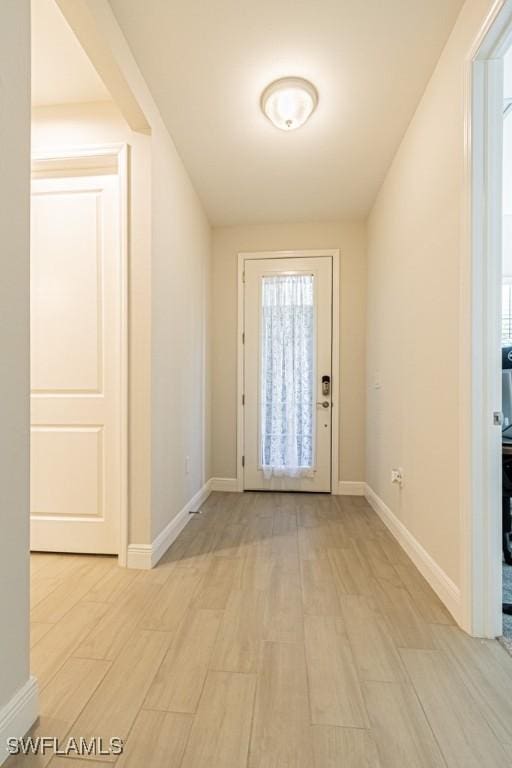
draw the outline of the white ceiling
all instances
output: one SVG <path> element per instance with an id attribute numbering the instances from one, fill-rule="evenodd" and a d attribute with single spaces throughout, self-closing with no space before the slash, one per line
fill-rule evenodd
<path id="1" fill-rule="evenodd" d="M 213 224 L 329 219 L 366 215 L 451 30 L 464 0 L 244 0 L 109 0 Z M 277 129 L 260 113 L 259 95 L 270 81 L 288 75 L 310 79 L 319 91 L 320 102 L 317 111 L 305 126 L 290 134 Z"/>
<path id="2" fill-rule="evenodd" d="M 110 100 L 110 96 L 54 0 L 32 0 L 32 104 L 36 106 L 67 103 L 101 101 Z"/>

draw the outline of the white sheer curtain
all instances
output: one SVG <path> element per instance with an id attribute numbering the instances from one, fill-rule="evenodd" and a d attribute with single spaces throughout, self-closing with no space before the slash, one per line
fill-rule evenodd
<path id="1" fill-rule="evenodd" d="M 314 290 L 313 275 L 280 275 L 262 278 L 261 377 L 261 465 L 265 478 L 276 476 L 312 476 L 314 469 Z"/>

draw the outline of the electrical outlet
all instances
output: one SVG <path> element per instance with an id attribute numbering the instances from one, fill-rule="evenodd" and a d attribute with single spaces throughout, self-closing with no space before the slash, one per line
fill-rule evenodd
<path id="1" fill-rule="evenodd" d="M 403 472 L 402 468 L 395 468 L 391 470 L 391 484 L 397 484 L 401 488 L 403 485 L 404 480 L 403 479 Z"/>
<path id="2" fill-rule="evenodd" d="M 190 472 L 190 458 L 191 457 L 187 456 L 185 458 L 185 473 L 187 476 Z"/>

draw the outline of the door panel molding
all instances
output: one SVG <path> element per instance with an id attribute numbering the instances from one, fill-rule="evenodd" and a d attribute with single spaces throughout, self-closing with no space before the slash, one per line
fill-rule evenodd
<path id="1" fill-rule="evenodd" d="M 120 566 L 127 566 L 128 534 L 128 241 L 128 197 L 129 151 L 127 143 L 111 143 L 107 144 L 71 147 L 61 151 L 55 149 L 38 151 L 32 158 L 32 179 L 74 176 L 99 176 L 103 174 L 116 176 L 119 212 L 117 224 L 118 229 L 119 267 L 119 343 L 120 347 L 119 364 L 119 456 L 120 508 L 118 526 L 119 533 L 118 560 Z M 50 393 L 36 390 L 32 398 Z M 93 401 L 96 393 L 91 392 L 88 396 Z M 67 394 L 82 394 L 82 391 Z"/>
<path id="2" fill-rule="evenodd" d="M 340 256 L 339 249 L 309 249 L 301 250 L 247 252 L 238 252 L 238 274 L 237 278 L 238 294 L 237 327 L 237 470 L 236 485 L 239 492 L 244 491 L 244 476 L 242 462 L 245 438 L 244 431 L 244 406 L 242 400 L 244 389 L 244 346 L 243 342 L 245 307 L 244 276 L 246 262 L 250 260 L 303 258 L 328 257 L 332 258 L 332 412 L 331 447 L 331 494 L 339 494 L 339 439 L 341 430 L 340 385 L 340 268 L 339 264 Z"/>

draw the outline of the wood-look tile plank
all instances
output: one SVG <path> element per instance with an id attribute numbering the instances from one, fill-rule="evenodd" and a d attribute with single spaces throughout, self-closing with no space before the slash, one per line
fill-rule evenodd
<path id="1" fill-rule="evenodd" d="M 177 768 L 181 763 L 188 740 L 193 719 L 190 715 L 153 711 L 142 710 L 138 716 L 124 746 L 123 754 L 118 758 L 116 765 L 121 768 Z"/>
<path id="2" fill-rule="evenodd" d="M 305 643 L 312 724 L 319 724 L 366 728 L 369 724 L 354 660 L 342 619 L 335 617 L 305 616 Z"/>
<path id="3" fill-rule="evenodd" d="M 512 748 L 512 659 L 497 641 L 488 641 L 470 637 L 457 628 L 440 625 L 432 628 L 436 646 L 444 651 L 461 676 L 477 702 L 482 713 L 501 742 Z"/>
<path id="4" fill-rule="evenodd" d="M 356 548 L 351 548 L 329 549 L 328 554 L 336 584 L 338 591 L 343 594 L 350 594 L 371 596 L 375 594 L 376 587 L 374 578 L 368 566 L 362 556 Z"/>
<path id="5" fill-rule="evenodd" d="M 84 597 L 84 600 L 88 602 L 104 602 L 113 604 L 117 603 L 131 586 L 138 576 L 140 572 L 135 569 L 125 568 L 117 566 L 112 568 L 109 572 L 94 585 Z"/>
<path id="6" fill-rule="evenodd" d="M 196 568 L 175 568 L 162 591 L 158 592 L 143 614 L 139 624 L 140 628 L 151 630 L 174 632 L 179 626 L 201 582 L 202 576 L 201 570 Z"/>
<path id="7" fill-rule="evenodd" d="M 166 564 L 170 569 L 179 562 L 182 558 L 185 559 L 185 553 L 187 549 L 191 544 L 198 532 L 197 528 L 194 524 L 196 518 L 195 515 L 181 532 L 177 538 L 166 552 L 158 564 L 157 568 L 162 564 Z M 187 563 L 183 561 L 182 565 L 187 565 Z"/>
<path id="8" fill-rule="evenodd" d="M 273 536 L 283 536 L 292 533 L 297 533 L 297 515 L 294 502 L 288 502 L 285 498 L 276 510 L 273 519 Z"/>
<path id="9" fill-rule="evenodd" d="M 396 569 L 396 563 L 392 564 L 389 560 L 379 541 L 372 539 L 356 539 L 351 545 L 358 553 L 361 559 L 365 564 L 371 574 L 375 577 L 383 581 L 387 581 L 394 586 L 399 587 L 404 586 L 402 579 Z"/>
<path id="10" fill-rule="evenodd" d="M 290 642 L 303 641 L 304 631 L 303 623 L 302 596 L 299 571 L 295 571 L 277 560 L 273 566 L 269 589 L 266 593 L 266 601 L 264 639 L 268 641 L 283 642 Z"/>
<path id="11" fill-rule="evenodd" d="M 252 592 L 241 590 L 234 590 L 231 594 L 222 621 L 217 641 L 210 665 L 212 669 L 248 673 L 256 673 L 258 669 L 264 633 L 266 602 L 267 596 L 261 591 Z"/>
<path id="12" fill-rule="evenodd" d="M 325 559 L 328 548 L 332 546 L 331 533 L 329 526 L 326 524 L 313 527 L 300 527 L 298 530 L 298 541 L 300 558 L 304 560 L 310 560 Z"/>
<path id="13" fill-rule="evenodd" d="M 49 577 L 40 577 L 36 579 L 32 579 L 30 591 L 30 607 L 31 611 L 53 592 L 62 582 L 62 577 L 56 576 L 51 576 Z"/>
<path id="14" fill-rule="evenodd" d="M 342 499 L 328 494 L 324 494 L 315 496 L 315 501 L 319 516 L 325 521 L 334 521 L 340 519 L 340 511 L 344 504 L 346 497 Z"/>
<path id="15" fill-rule="evenodd" d="M 325 522 L 319 513 L 318 506 L 314 498 L 305 497 L 301 500 L 300 500 L 297 506 L 297 523 L 299 528 L 304 527 L 317 527 Z"/>
<path id="16" fill-rule="evenodd" d="M 367 680 L 395 682 L 408 681 L 408 677 L 388 627 L 382 616 L 376 607 L 373 599 L 356 595 L 341 595 L 340 600 L 347 633 L 360 679 Z"/>
<path id="17" fill-rule="evenodd" d="M 246 529 L 244 525 L 236 523 L 230 523 L 223 529 L 221 538 L 217 543 L 214 549 L 214 554 L 217 556 L 232 558 L 237 558 L 243 555 L 243 546 Z"/>
<path id="18" fill-rule="evenodd" d="M 45 552 L 36 552 L 34 551 L 30 553 L 30 576 L 32 580 L 43 569 L 47 568 L 53 560 L 56 560 L 62 557 L 61 555 Z"/>
<path id="19" fill-rule="evenodd" d="M 59 585 L 31 611 L 31 620 L 35 622 L 56 623 L 74 606 L 83 599 L 92 587 L 104 576 L 107 571 L 115 567 L 115 562 L 113 558 L 99 557 L 82 557 Z"/>
<path id="20" fill-rule="evenodd" d="M 304 647 L 302 643 L 271 643 L 264 643 L 262 662 L 258 683 L 249 758 L 249 768 L 266 768 L 270 766 L 293 766 L 293 768 L 310 768 L 313 764 L 313 753 Z"/>
<path id="21" fill-rule="evenodd" d="M 76 567 L 85 560 L 83 556 L 70 554 L 40 553 L 31 553 L 31 577 L 32 583 L 36 583 L 39 578 L 62 577 L 66 576 Z M 33 557 L 38 558 L 37 563 L 33 565 Z"/>
<path id="22" fill-rule="evenodd" d="M 370 719 L 372 735 L 377 747 L 382 768 L 396 768 L 401 765 L 410 768 L 446 768 L 446 764 L 442 756 L 429 724 L 411 685 L 397 683 L 366 681 L 363 685 L 365 699 Z"/>
<path id="23" fill-rule="evenodd" d="M 420 651 L 403 649 L 401 654 L 419 699 L 449 768 L 480 768 L 484 765 L 488 768 L 498 768 L 510 761 L 506 750 L 498 741 L 461 678 L 442 651 Z"/>
<path id="24" fill-rule="evenodd" d="M 212 558 L 209 568 L 204 572 L 204 576 L 193 602 L 193 608 L 202 608 L 214 610 L 222 610 L 226 607 L 231 591 L 239 582 L 242 569 L 241 560 L 236 558 L 226 558 L 221 556 Z"/>
<path id="25" fill-rule="evenodd" d="M 167 551 L 154 568 L 147 570 L 139 570 L 134 583 L 139 583 L 143 582 L 150 583 L 162 586 L 167 584 L 173 577 L 176 567 L 179 563 L 175 562 L 169 555 Z"/>
<path id="26" fill-rule="evenodd" d="M 255 498 L 253 506 L 253 513 L 255 517 L 262 518 L 270 518 L 272 521 L 277 508 L 276 498 L 279 494 L 271 493 L 254 493 Z"/>
<path id="27" fill-rule="evenodd" d="M 244 493 L 238 501 L 231 507 L 229 520 L 230 524 L 248 526 L 255 517 L 254 513 L 255 495 L 256 494 Z"/>
<path id="28" fill-rule="evenodd" d="M 404 549 L 400 545 L 387 529 L 376 531 L 376 539 L 380 544 L 392 564 L 399 563 L 409 566 L 411 561 Z"/>
<path id="29" fill-rule="evenodd" d="M 337 519 L 328 521 L 328 548 L 348 548 L 352 545 L 352 541 L 342 523 L 341 523 Z"/>
<path id="30" fill-rule="evenodd" d="M 30 627 L 30 646 L 31 648 L 40 640 L 53 628 L 54 624 L 48 623 L 41 623 L 31 622 Z"/>
<path id="31" fill-rule="evenodd" d="M 94 759 L 95 760 L 88 759 L 85 764 L 83 758 L 78 758 L 55 756 L 49 764 L 50 768 L 84 768 L 84 764 L 89 768 L 104 768 L 107 763 Z"/>
<path id="32" fill-rule="evenodd" d="M 323 559 L 301 560 L 301 577 L 303 610 L 306 615 L 341 616 L 341 609 L 332 571 L 329 561 L 325 555 Z"/>
<path id="33" fill-rule="evenodd" d="M 270 555 L 275 563 L 279 563 L 282 569 L 299 571 L 299 556 L 298 537 L 297 530 L 293 532 L 278 534 L 274 534 L 271 540 L 270 549 Z"/>
<path id="34" fill-rule="evenodd" d="M 203 610 L 189 610 L 175 637 L 149 689 L 144 705 L 148 709 L 165 710 L 180 713 L 195 713 L 206 677 L 210 660 L 216 641 L 222 617 L 222 611 Z"/>
<path id="35" fill-rule="evenodd" d="M 369 730 L 328 726 L 312 726 L 314 757 L 314 768 L 380 768 L 380 762 L 375 744 Z"/>
<path id="36" fill-rule="evenodd" d="M 341 505 L 339 517 L 335 518 L 343 525 L 344 530 L 350 538 L 367 540 L 375 537 L 376 533 L 369 522 L 367 517 L 364 511 L 354 506 L 353 502 L 349 504 L 346 502 L 340 501 L 336 498 L 336 502 Z"/>
<path id="37" fill-rule="evenodd" d="M 125 740 L 146 696 L 147 692 L 168 648 L 172 636 L 168 633 L 138 630 L 118 656 L 71 729 L 71 736 L 84 738 L 101 737 L 106 744 L 112 736 Z"/>
<path id="38" fill-rule="evenodd" d="M 256 682 L 256 675 L 250 675 L 217 671 L 209 671 L 196 715 L 194 719 L 184 757 L 180 768 L 211 768 L 217 766 L 224 768 L 240 768 L 246 765 Z"/>
<path id="39" fill-rule="evenodd" d="M 455 623 L 453 618 L 438 597 L 412 562 L 406 565 L 403 561 L 395 563 L 395 568 L 405 587 L 412 597 L 415 604 L 423 619 L 430 624 L 441 624 L 454 625 Z"/>
<path id="40" fill-rule="evenodd" d="M 98 659 L 114 659 L 132 634 L 140 619 L 140 615 L 148 604 L 159 595 L 162 586 L 154 583 L 140 582 L 135 581 L 130 584 L 129 589 L 124 592 L 117 604 L 109 606 L 107 611 L 75 650 L 73 656 Z"/>
<path id="41" fill-rule="evenodd" d="M 223 530 L 218 531 L 209 527 L 197 531 L 193 537 L 184 548 L 180 557 L 175 562 L 176 566 L 183 567 L 192 567 L 196 569 L 200 569 L 204 571 L 209 565 L 217 542 L 220 540 Z"/>
<path id="42" fill-rule="evenodd" d="M 272 556 L 272 549 L 271 545 L 273 521 L 271 517 L 256 517 L 248 524 L 244 545 L 244 555 L 239 584 L 240 589 L 248 591 L 267 590 L 270 586 L 274 563 Z"/>
<path id="43" fill-rule="evenodd" d="M 75 606 L 38 641 L 31 650 L 31 671 L 37 677 L 41 690 L 47 684 L 64 663 L 71 655 L 82 639 L 97 623 L 108 608 L 107 604 L 91 603 L 80 603 Z"/>
<path id="44" fill-rule="evenodd" d="M 374 595 L 380 610 L 384 617 L 396 646 L 399 647 L 429 650 L 433 650 L 435 646 L 430 625 L 425 622 L 415 605 L 410 595 L 404 587 L 396 587 L 388 581 L 377 579 L 375 581 L 377 588 Z"/>

